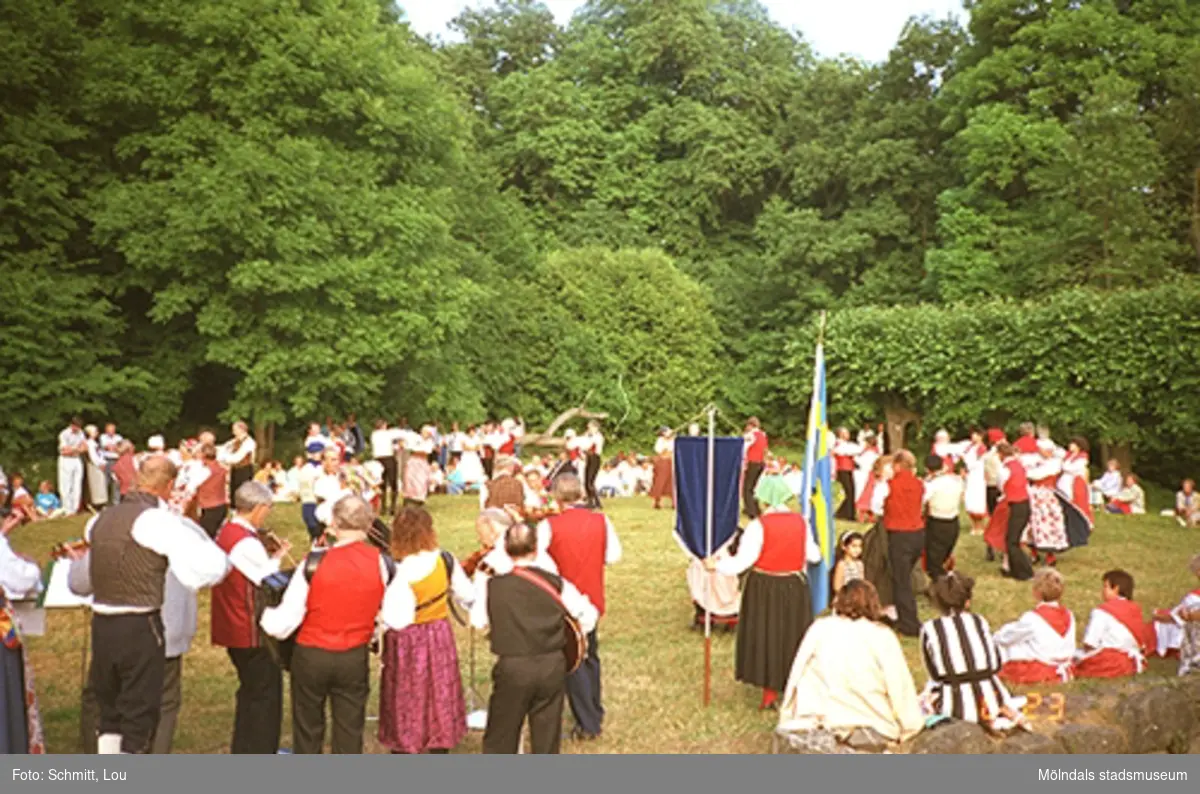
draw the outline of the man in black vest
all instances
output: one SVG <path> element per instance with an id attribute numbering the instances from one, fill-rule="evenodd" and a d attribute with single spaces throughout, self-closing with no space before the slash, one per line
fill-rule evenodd
<path id="1" fill-rule="evenodd" d="M 566 678 L 563 623 L 564 608 L 581 623 L 585 634 L 594 630 L 598 617 L 597 609 L 569 582 L 534 565 L 537 555 L 537 537 L 535 529 L 518 522 L 507 530 L 504 545 L 516 572 L 494 577 L 487 582 L 486 592 L 476 596 L 487 599 L 486 612 L 491 628 L 491 649 L 498 658 L 493 671 L 493 690 L 489 703 L 488 720 L 483 742 L 483 752 L 490 754 L 512 754 L 518 751 L 522 724 L 528 716 L 533 754 L 558 754 L 561 742 L 561 727 Z M 547 584 L 560 594 L 562 603 L 536 584 L 523 578 L 521 572 Z"/>
<path id="2" fill-rule="evenodd" d="M 161 615 L 167 567 L 186 588 L 196 590 L 222 581 L 229 568 L 227 557 L 213 541 L 187 527 L 166 507 L 176 476 L 176 466 L 165 456 L 156 455 L 146 459 L 140 469 L 136 491 L 129 493 L 121 503 L 106 509 L 91 521 L 88 532 L 91 541 L 90 572 L 93 594 L 91 685 L 100 707 L 98 749 L 101 754 L 148 753 L 161 710 L 165 664 L 165 637 Z"/>

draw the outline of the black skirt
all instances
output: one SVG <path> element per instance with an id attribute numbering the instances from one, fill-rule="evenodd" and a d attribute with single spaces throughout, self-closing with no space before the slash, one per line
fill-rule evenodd
<path id="1" fill-rule="evenodd" d="M 751 570 L 745 582 L 739 615 L 736 651 L 736 679 L 742 682 L 782 692 L 785 688 L 795 655 L 812 620 L 811 599 L 807 580 L 799 575 L 775 576 Z"/>

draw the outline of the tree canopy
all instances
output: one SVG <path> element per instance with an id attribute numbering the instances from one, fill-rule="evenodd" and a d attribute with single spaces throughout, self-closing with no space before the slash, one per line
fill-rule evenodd
<path id="1" fill-rule="evenodd" d="M 405 24 L 404 5 L 378 0 L 67 0 L 49 5 L 13 0 L 0 13 L 7 67 L 0 81 L 0 257 L 9 294 L 0 322 L 0 457 L 50 454 L 54 430 L 72 413 L 119 420 L 134 434 L 239 419 L 289 425 L 343 411 L 467 422 L 513 413 L 535 426 L 585 397 L 631 439 L 683 420 L 712 399 L 785 435 L 802 432 L 814 316 L 829 311 L 830 411 L 836 422 L 878 417 L 896 399 L 931 422 L 959 427 L 994 416 L 1043 418 L 1060 429 L 1196 463 L 1196 421 L 1176 389 L 1196 379 L 1197 328 L 1190 320 L 1200 249 L 1200 5 L 1181 0 L 970 0 L 967 20 L 913 18 L 883 63 L 820 57 L 752 0 L 588 0 L 565 26 L 536 0 L 502 0 L 460 14 L 446 39 L 420 39 Z M 927 345 L 928 358 L 901 355 Z"/>

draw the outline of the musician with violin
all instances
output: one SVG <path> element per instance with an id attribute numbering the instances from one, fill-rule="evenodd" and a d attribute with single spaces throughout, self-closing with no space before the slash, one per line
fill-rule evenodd
<path id="1" fill-rule="evenodd" d="M 37 563 L 12 550 L 7 535 L 17 522 L 5 522 L 0 528 L 0 755 L 35 753 L 43 751 L 40 733 L 41 727 L 28 659 L 23 647 L 16 616 L 9 599 L 37 595 L 41 585 L 40 572 Z"/>
<path id="2" fill-rule="evenodd" d="M 557 754 L 560 749 L 568 659 L 566 654 L 564 620 L 575 621 L 574 659 L 580 655 L 582 637 L 594 630 L 599 615 L 595 606 L 568 581 L 538 565 L 538 533 L 525 523 L 515 523 L 505 532 L 503 548 L 512 565 L 508 572 L 488 579 L 486 587 L 476 593 L 476 607 L 471 611 L 475 627 L 490 626 L 490 646 L 497 659 L 493 672 L 493 688 L 488 709 L 488 720 L 483 742 L 484 754 L 517 754 L 522 724 L 528 718 L 533 754 Z"/>
<path id="3" fill-rule="evenodd" d="M 291 547 L 264 527 L 274 503 L 273 494 L 267 486 L 251 481 L 242 484 L 234 495 L 235 515 L 220 528 L 216 543 L 228 556 L 233 570 L 212 592 L 211 641 L 214 646 L 224 647 L 237 672 L 239 685 L 236 695 L 235 718 L 230 750 L 231 754 L 275 754 L 279 748 L 282 714 L 282 672 L 276 660 L 267 648 L 259 622 L 266 605 L 260 590 L 263 580 L 279 571 L 281 560 L 288 556 Z"/>

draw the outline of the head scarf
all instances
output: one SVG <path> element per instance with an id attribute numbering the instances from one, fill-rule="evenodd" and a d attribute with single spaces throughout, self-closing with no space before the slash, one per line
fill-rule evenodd
<path id="1" fill-rule="evenodd" d="M 782 476 L 773 474 L 762 476 L 759 480 L 755 489 L 755 500 L 772 508 L 785 506 L 795 495 Z"/>
<path id="2" fill-rule="evenodd" d="M 1006 437 L 1004 431 L 998 428 L 990 428 L 987 432 L 987 437 L 989 442 L 994 444 L 1005 440 Z"/>

